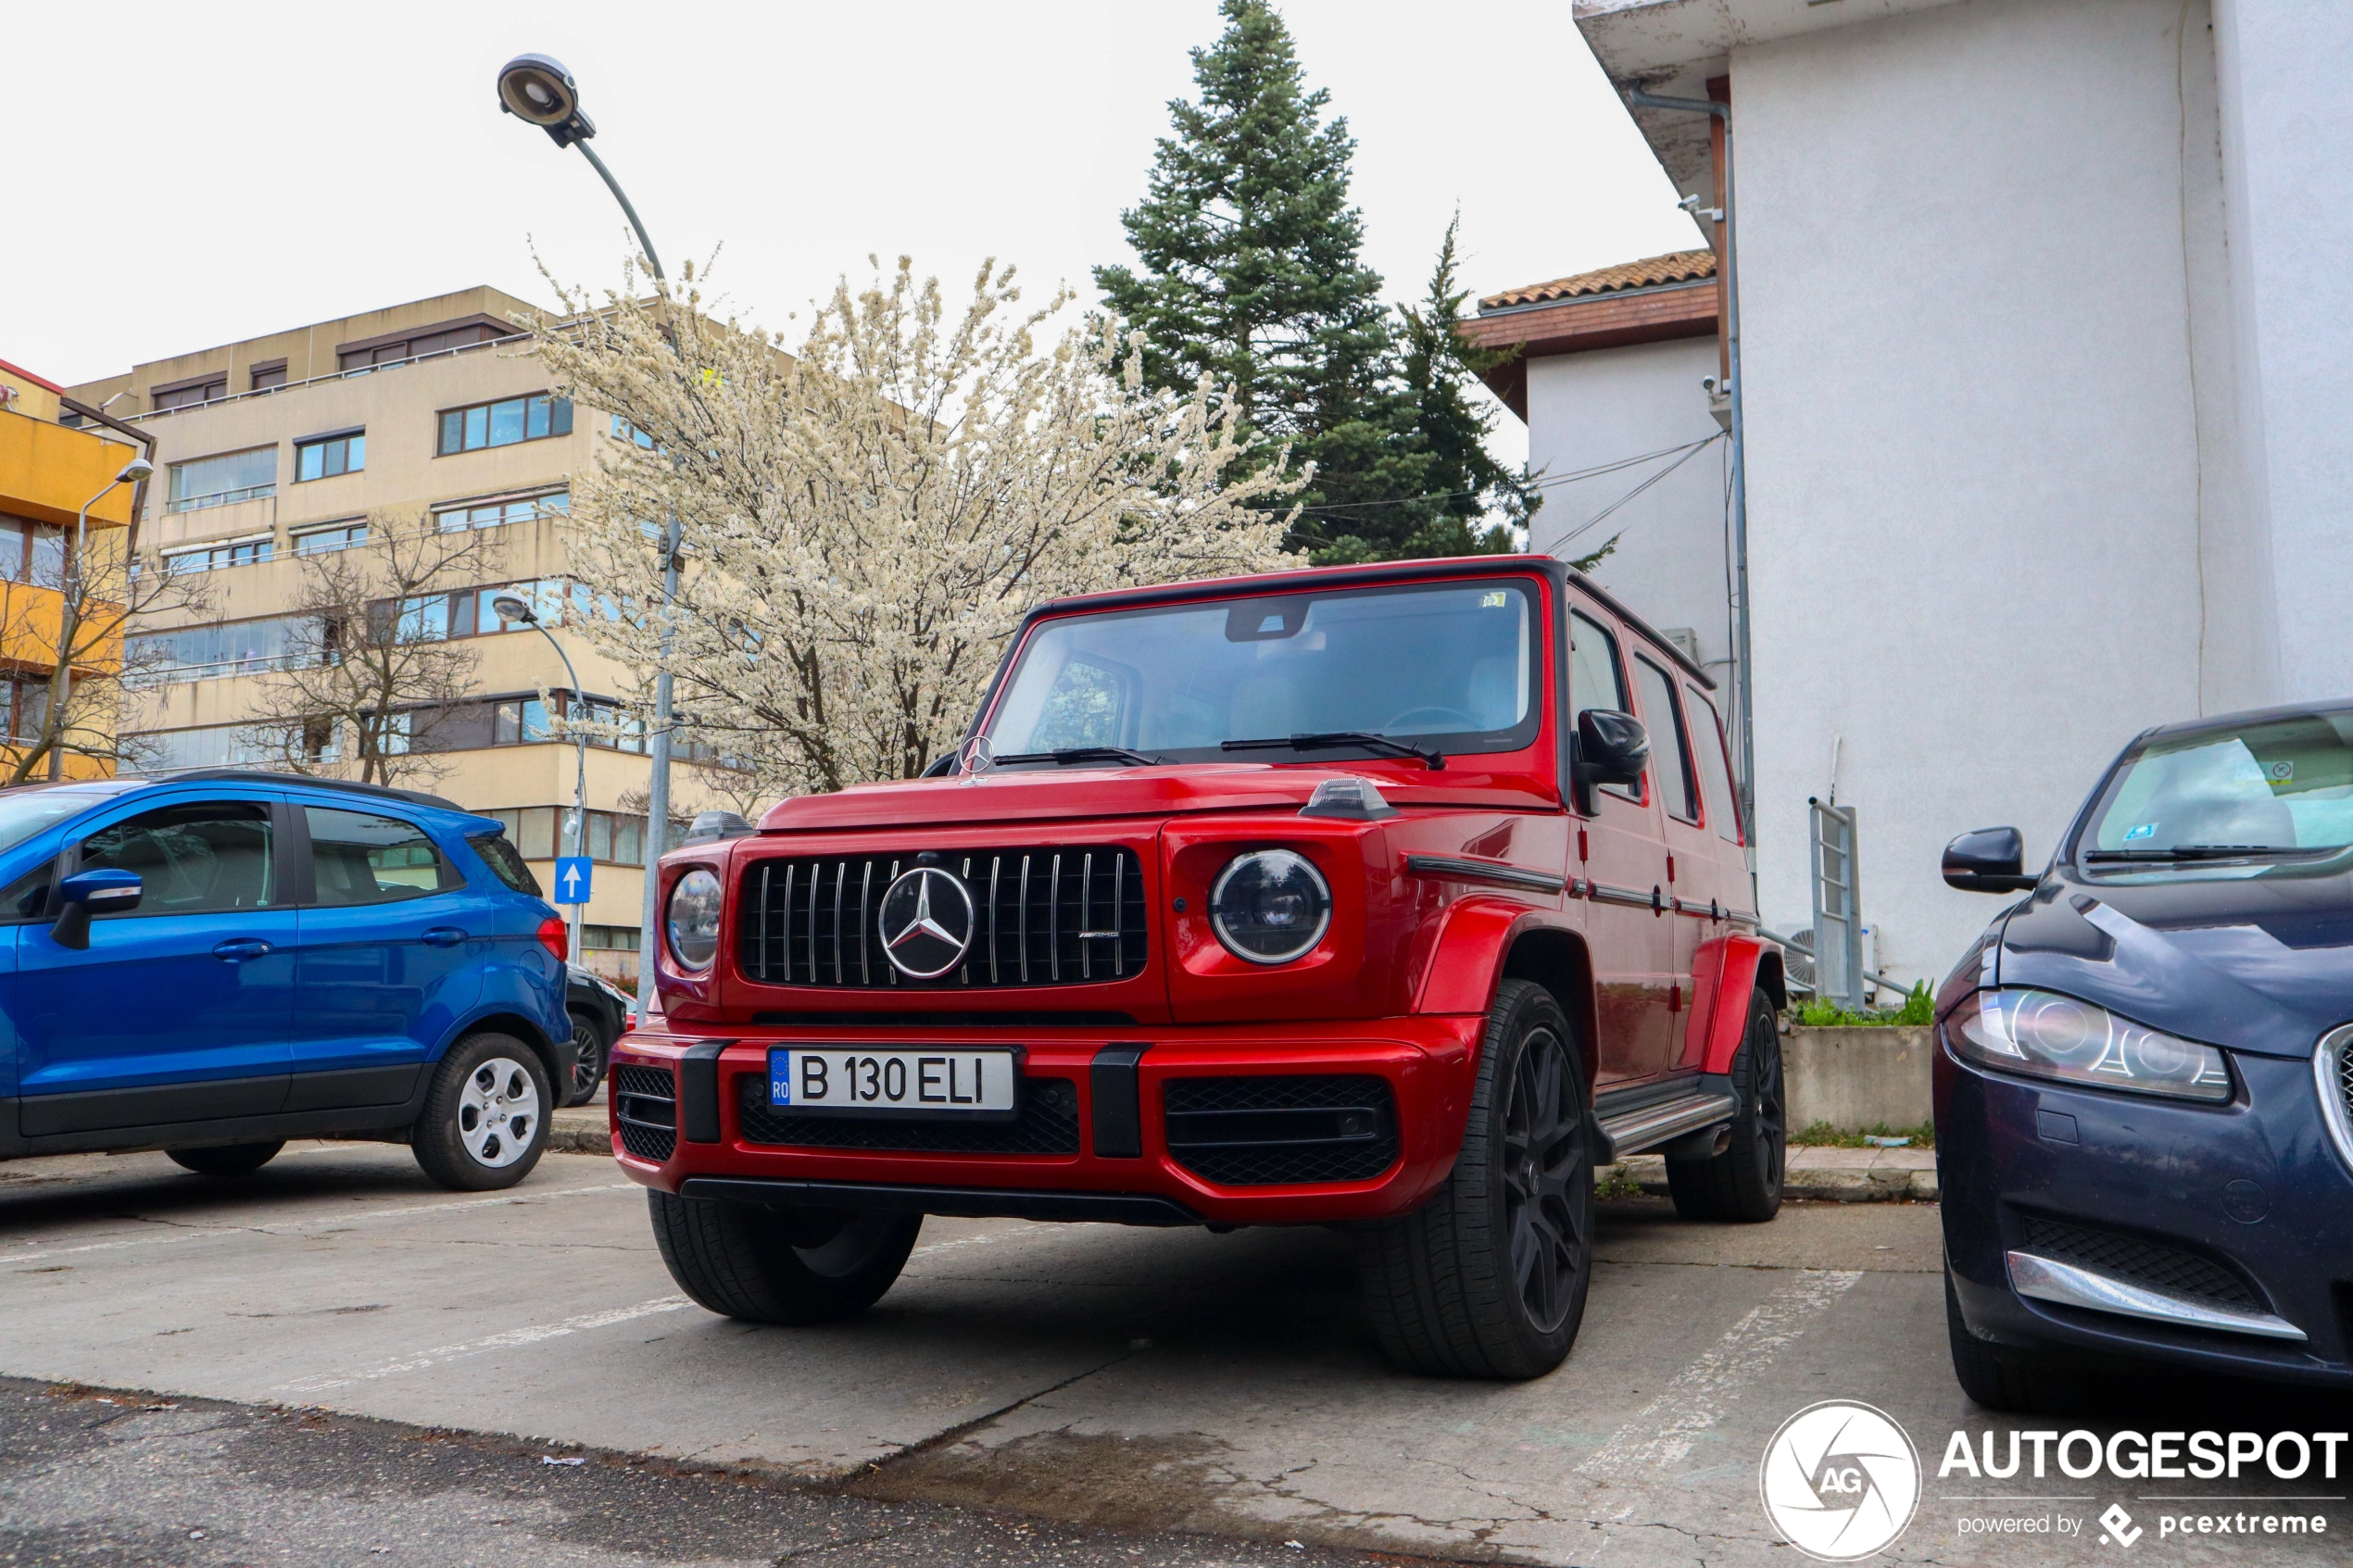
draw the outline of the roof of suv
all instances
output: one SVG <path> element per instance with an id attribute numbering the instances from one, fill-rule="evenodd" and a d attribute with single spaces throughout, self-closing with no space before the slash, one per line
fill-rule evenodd
<path id="1" fill-rule="evenodd" d="M 448 798 L 424 792 L 352 781 L 246 768 L 206 767 L 152 774 L 118 775 L 115 779 L 59 781 L 62 784 L 111 785 L 122 790 L 194 782 L 224 781 L 283 784 L 397 800 L 470 815 L 476 814 Z M 46 780 L 34 785 L 19 787 L 52 787 Z"/>

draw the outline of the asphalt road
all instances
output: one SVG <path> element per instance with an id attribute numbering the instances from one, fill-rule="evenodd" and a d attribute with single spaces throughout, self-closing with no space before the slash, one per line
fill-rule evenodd
<path id="1" fill-rule="evenodd" d="M 187 1174 L 157 1155 L 0 1165 L 0 1561 L 255 1562 L 1293 1562 L 1365 1551 L 1579 1564 L 1796 1563 L 1757 1503 L 1757 1461 L 1782 1420 L 1820 1399 L 1867 1399 L 1904 1424 L 1929 1467 L 1920 1512 L 1888 1560 L 2059 1564 L 2102 1554 L 2095 1517 L 2111 1500 L 2146 1514 L 2148 1482 L 1941 1482 L 1934 1472 L 1951 1433 L 2099 1422 L 2000 1423 L 1966 1405 L 1945 1363 L 1935 1210 L 1929 1205 L 1799 1205 L 1766 1227 L 1686 1225 L 1655 1198 L 1607 1203 L 1592 1304 L 1577 1350 L 1561 1372 L 1525 1386 L 1423 1380 L 1387 1366 L 1354 1306 L 1345 1241 L 1324 1230 L 1208 1233 L 931 1220 L 902 1282 L 864 1319 L 820 1330 L 758 1329 L 711 1317 L 679 1298 L 653 1249 L 641 1194 L 598 1156 L 552 1155 L 513 1193 L 467 1198 L 430 1188 L 400 1148 L 298 1144 L 256 1177 L 228 1183 Z M 2302 1542 L 2144 1541 L 2136 1555 L 2165 1562 L 2342 1561 L 2346 1484 L 2250 1489 L 2313 1496 L 2338 1533 Z M 2246 1389 L 2116 1390 L 2107 1421 L 2248 1425 Z M 1965 1520 L 2073 1517 L 2074 1536 L 1962 1534 Z M 2270 1412 L 2309 1428 L 2322 1419 L 2295 1404 Z"/>

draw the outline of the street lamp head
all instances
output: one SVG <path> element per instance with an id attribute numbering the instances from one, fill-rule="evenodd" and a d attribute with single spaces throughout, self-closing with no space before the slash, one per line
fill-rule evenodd
<path id="1" fill-rule="evenodd" d="M 117 483 L 140 482 L 149 478 L 154 471 L 154 465 L 145 457 L 133 458 L 125 465 L 117 477 Z"/>
<path id="2" fill-rule="evenodd" d="M 509 61 L 498 72 L 497 90 L 502 109 L 545 130 L 560 148 L 594 136 L 595 126 L 580 109 L 577 84 L 568 69 L 551 56 L 526 53 Z"/>
<path id="3" fill-rule="evenodd" d="M 539 620 L 531 606 L 520 596 L 510 594 L 502 594 L 494 597 L 492 604 L 494 611 L 500 621 L 511 624 L 536 625 Z"/>

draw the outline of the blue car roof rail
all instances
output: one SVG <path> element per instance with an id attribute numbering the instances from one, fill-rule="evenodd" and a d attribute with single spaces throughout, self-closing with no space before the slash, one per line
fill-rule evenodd
<path id="1" fill-rule="evenodd" d="M 232 781 L 302 786 L 395 799 L 464 813 L 466 809 L 443 796 L 384 785 L 256 769 L 213 767 L 146 775 L 149 782 L 158 784 L 200 781 Z"/>

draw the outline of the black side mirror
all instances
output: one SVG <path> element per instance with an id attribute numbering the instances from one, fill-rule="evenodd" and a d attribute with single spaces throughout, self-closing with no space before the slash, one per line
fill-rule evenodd
<path id="1" fill-rule="evenodd" d="M 51 937 L 61 947 L 81 950 L 88 947 L 90 921 L 94 914 L 126 912 L 136 909 L 143 897 L 143 881 L 136 873 L 110 867 L 82 872 L 67 878 L 57 886 L 57 897 L 61 909 L 51 929 Z"/>
<path id="2" fill-rule="evenodd" d="M 2040 879 L 2023 872 L 2023 845 L 2021 835 L 2014 826 L 1974 830 L 1952 840 L 1944 852 L 1942 865 L 1944 878 L 1950 886 L 1963 891 L 2002 893 L 2032 891 Z"/>
<path id="3" fill-rule="evenodd" d="M 1595 784 L 1627 784 L 1638 781 L 1650 762 L 1652 745 L 1643 725 L 1633 715 L 1618 710 L 1590 709 L 1578 715 L 1574 780 L 1579 791 L 1580 809 L 1591 810 L 1589 788 Z"/>

